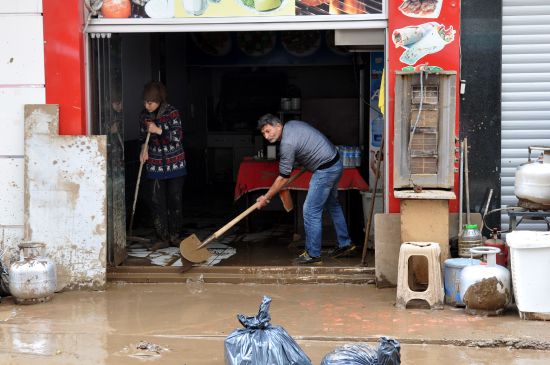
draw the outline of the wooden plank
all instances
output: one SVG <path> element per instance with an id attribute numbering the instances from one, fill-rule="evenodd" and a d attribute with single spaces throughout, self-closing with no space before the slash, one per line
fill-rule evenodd
<path id="1" fill-rule="evenodd" d="M 376 214 L 374 218 L 375 246 L 375 274 L 376 284 L 378 288 L 396 286 L 397 282 L 397 272 L 399 252 L 401 243 L 400 222 L 400 214 L 395 213 L 391 214 Z"/>
<path id="2" fill-rule="evenodd" d="M 58 291 L 64 287 L 98 289 L 104 288 L 106 280 L 106 140 L 105 136 L 58 136 L 59 122 L 57 105 L 25 105 L 25 190 L 24 195 L 25 209 L 25 239 L 46 243 L 46 254 L 57 263 Z"/>
<path id="3" fill-rule="evenodd" d="M 449 223 L 448 200 L 421 200 L 405 199 L 401 201 L 401 215 L 400 219 L 401 227 L 401 242 L 415 241 L 436 242 L 440 244 L 441 250 L 441 263 L 449 257 Z"/>

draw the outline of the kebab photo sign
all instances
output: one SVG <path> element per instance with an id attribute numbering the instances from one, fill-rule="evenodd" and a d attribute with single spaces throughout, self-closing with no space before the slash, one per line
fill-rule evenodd
<path id="1" fill-rule="evenodd" d="M 386 128 L 390 131 L 395 131 L 394 113 L 396 108 L 395 101 L 395 95 L 396 73 L 401 71 L 436 73 L 440 71 L 460 71 L 460 56 L 461 2 L 457 0 L 387 0 L 388 30 L 392 45 L 387 48 L 386 91 Z M 388 176 L 388 213 L 400 213 L 400 200 L 394 197 L 394 162 L 396 161 L 394 153 L 389 153 L 386 160 Z M 458 109 L 458 103 L 454 105 L 456 111 L 453 129 L 457 135 L 459 130 Z M 452 212 L 458 212 L 458 204 L 457 200 L 450 200 L 448 209 Z M 461 77 L 457 77 L 455 88 L 456 92 L 455 99 L 460 101 L 459 92 L 460 88 L 458 83 Z M 387 145 L 395 145 L 394 133 L 388 133 Z"/>

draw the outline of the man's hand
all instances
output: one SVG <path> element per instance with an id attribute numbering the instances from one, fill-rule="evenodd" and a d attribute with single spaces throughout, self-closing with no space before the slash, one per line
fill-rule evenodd
<path id="1" fill-rule="evenodd" d="M 258 203 L 259 203 L 258 209 L 260 209 L 264 207 L 271 202 L 270 201 L 265 195 L 261 195 L 263 196 L 258 197 L 256 201 Z"/>
<path id="2" fill-rule="evenodd" d="M 261 196 L 256 200 L 259 204 L 258 209 L 260 209 L 264 207 L 268 204 L 270 203 L 270 199 L 278 194 L 278 193 L 285 185 L 289 178 L 283 177 L 279 175 L 275 180 L 274 182 L 267 192 L 267 193 Z"/>

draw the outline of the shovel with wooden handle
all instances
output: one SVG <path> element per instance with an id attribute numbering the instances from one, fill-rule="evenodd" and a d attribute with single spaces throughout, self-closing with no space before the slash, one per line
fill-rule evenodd
<path id="1" fill-rule="evenodd" d="M 180 242 L 180 252 L 182 257 L 182 261 L 185 260 L 195 263 L 199 263 L 205 261 L 209 258 L 210 254 L 205 246 L 214 240 L 220 237 L 228 230 L 259 207 L 258 201 L 225 225 L 208 237 L 205 241 L 201 242 L 197 236 L 193 234 Z M 299 172 L 291 177 L 279 193 L 281 199 L 284 207 L 287 212 L 293 209 L 292 199 L 290 193 L 286 188 L 307 170 L 303 167 Z"/>

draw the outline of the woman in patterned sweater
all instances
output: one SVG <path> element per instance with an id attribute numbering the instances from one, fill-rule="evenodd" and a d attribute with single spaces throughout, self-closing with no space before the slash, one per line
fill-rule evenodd
<path id="1" fill-rule="evenodd" d="M 149 183 L 151 195 L 150 199 L 154 227 L 159 241 L 153 245 L 153 249 L 163 248 L 169 245 L 179 246 L 179 237 L 182 221 L 182 193 L 185 176 L 187 175 L 185 155 L 182 145 L 182 124 L 178 110 L 166 102 L 167 96 L 166 88 L 159 82 L 153 81 L 144 86 L 143 97 L 145 109 L 141 113 L 139 118 L 140 126 L 140 138 L 142 145 L 140 156 L 140 162 L 145 162 L 146 170 L 146 177 Z M 146 134 L 150 133 L 149 144 L 145 146 Z"/>

